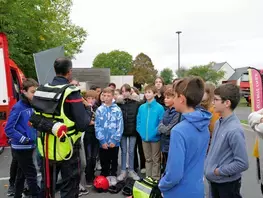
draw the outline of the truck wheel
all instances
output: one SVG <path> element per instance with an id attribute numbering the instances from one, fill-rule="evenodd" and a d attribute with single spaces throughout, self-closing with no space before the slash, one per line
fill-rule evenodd
<path id="1" fill-rule="evenodd" d="M 0 153 L 1 155 L 4 151 L 4 147 L 0 147 Z"/>

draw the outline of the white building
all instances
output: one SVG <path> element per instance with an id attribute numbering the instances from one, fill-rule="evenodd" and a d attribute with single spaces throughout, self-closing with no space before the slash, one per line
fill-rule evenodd
<path id="1" fill-rule="evenodd" d="M 227 62 L 224 62 L 220 63 L 215 63 L 213 66 L 213 68 L 214 70 L 219 72 L 220 71 L 224 71 L 225 73 L 224 77 L 223 78 L 219 80 L 219 84 L 222 84 L 222 81 L 226 81 L 235 73 L 235 69 L 233 69 Z"/>

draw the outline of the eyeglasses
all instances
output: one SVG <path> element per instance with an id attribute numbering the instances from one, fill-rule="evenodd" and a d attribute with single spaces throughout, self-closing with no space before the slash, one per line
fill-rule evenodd
<path id="1" fill-rule="evenodd" d="M 222 99 L 214 98 L 214 101 L 222 101 Z"/>

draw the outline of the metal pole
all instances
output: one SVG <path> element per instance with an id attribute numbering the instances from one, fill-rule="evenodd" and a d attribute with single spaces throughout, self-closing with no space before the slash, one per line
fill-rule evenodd
<path id="1" fill-rule="evenodd" d="M 180 34 L 183 32 L 180 31 L 175 32 L 178 34 L 178 72 L 180 69 Z"/>

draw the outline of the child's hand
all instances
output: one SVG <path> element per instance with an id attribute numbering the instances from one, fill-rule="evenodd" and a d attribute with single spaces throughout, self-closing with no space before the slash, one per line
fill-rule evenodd
<path id="1" fill-rule="evenodd" d="M 108 149 L 108 145 L 106 143 L 102 145 L 102 148 L 106 150 Z"/>
<path id="2" fill-rule="evenodd" d="M 110 143 L 109 147 L 112 148 L 116 147 L 115 146 L 115 144 L 111 143 Z"/>
<path id="3" fill-rule="evenodd" d="M 87 107 L 89 106 L 89 104 L 83 97 L 82 100 L 83 104 Z"/>
<path id="4" fill-rule="evenodd" d="M 214 171 L 214 173 L 216 176 L 220 176 L 219 169 L 217 167 Z"/>

